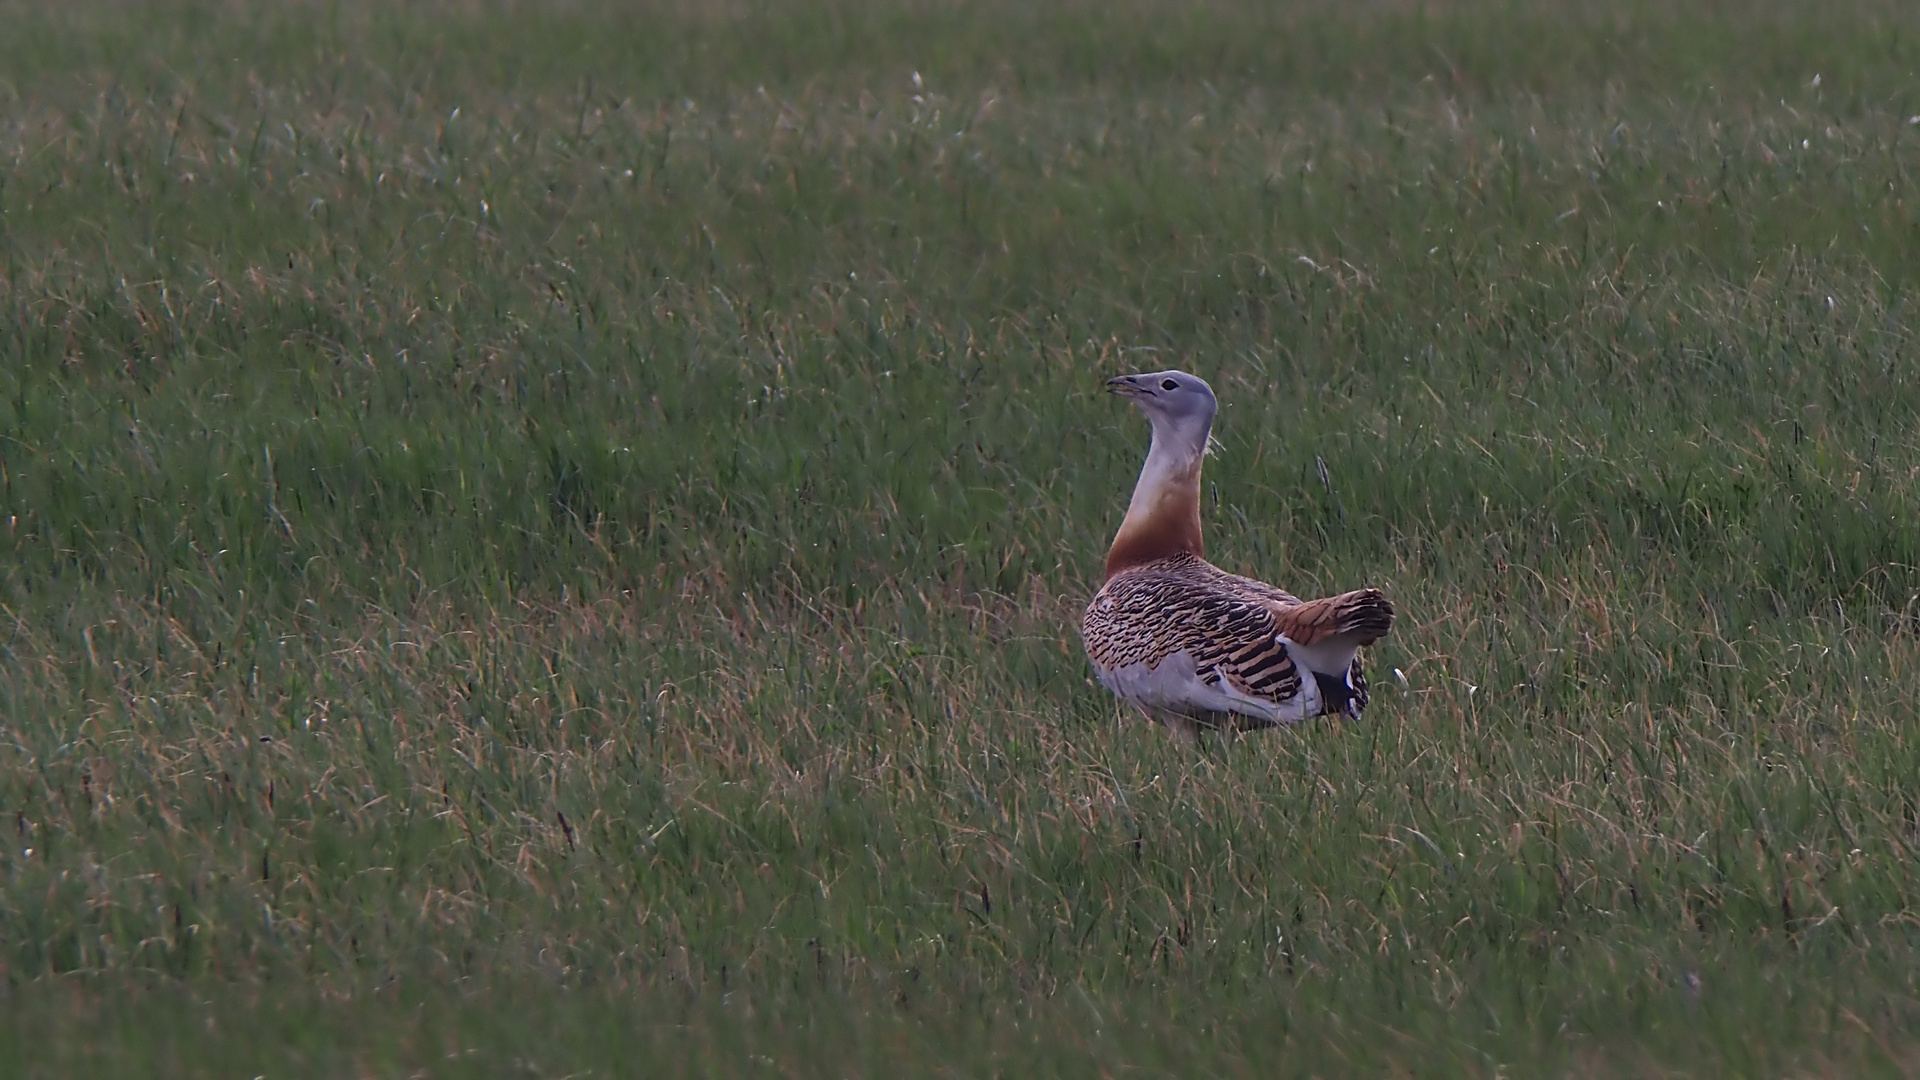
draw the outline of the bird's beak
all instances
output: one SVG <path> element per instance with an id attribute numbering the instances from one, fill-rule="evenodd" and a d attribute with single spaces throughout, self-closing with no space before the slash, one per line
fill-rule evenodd
<path id="1" fill-rule="evenodd" d="M 1105 384 L 1108 392 L 1131 398 L 1141 396 L 1142 391 L 1132 376 L 1119 376 L 1109 379 Z"/>

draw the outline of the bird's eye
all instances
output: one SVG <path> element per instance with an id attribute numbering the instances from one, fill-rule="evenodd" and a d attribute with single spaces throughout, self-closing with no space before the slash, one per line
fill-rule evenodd
<path id="1" fill-rule="evenodd" d="M 1178 389 L 1178 385 L 1173 379 L 1164 379 L 1161 385 L 1163 390 L 1168 391 L 1173 391 Z"/>

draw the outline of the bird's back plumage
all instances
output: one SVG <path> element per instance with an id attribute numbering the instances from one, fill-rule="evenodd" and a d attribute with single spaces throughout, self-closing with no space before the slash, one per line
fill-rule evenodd
<path id="1" fill-rule="evenodd" d="M 1369 699 L 1357 648 L 1380 638 L 1391 625 L 1392 607 L 1377 590 L 1363 590 L 1307 603 L 1267 583 L 1225 572 L 1195 555 L 1182 553 L 1122 570 L 1111 576 L 1083 613 L 1082 632 L 1088 653 L 1105 686 L 1162 720 L 1255 727 L 1329 714 L 1357 715 Z"/>

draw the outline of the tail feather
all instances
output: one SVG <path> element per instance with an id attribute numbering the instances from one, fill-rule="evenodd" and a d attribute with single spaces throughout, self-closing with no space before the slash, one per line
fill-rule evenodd
<path id="1" fill-rule="evenodd" d="M 1272 605 L 1281 633 L 1296 644 L 1310 646 L 1325 643 L 1359 646 L 1370 645 L 1390 632 L 1395 611 L 1390 601 L 1377 589 L 1367 588 L 1296 605 Z"/>

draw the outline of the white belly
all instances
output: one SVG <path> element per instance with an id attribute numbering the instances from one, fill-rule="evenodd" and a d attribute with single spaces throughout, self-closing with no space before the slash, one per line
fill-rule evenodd
<path id="1" fill-rule="evenodd" d="M 1156 667 L 1141 662 L 1110 670 L 1095 668 L 1103 685 L 1123 699 L 1150 712 L 1165 711 L 1193 717 L 1211 713 L 1230 713 L 1250 717 L 1269 723 L 1292 723 L 1320 713 L 1322 705 L 1320 691 L 1311 676 L 1302 679 L 1299 694 L 1277 703 L 1239 693 L 1224 680 L 1211 685 L 1201 678 L 1190 652 L 1183 650 L 1166 656 Z"/>

